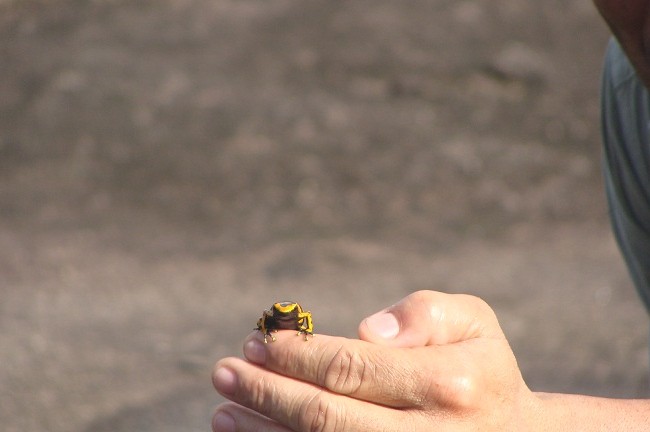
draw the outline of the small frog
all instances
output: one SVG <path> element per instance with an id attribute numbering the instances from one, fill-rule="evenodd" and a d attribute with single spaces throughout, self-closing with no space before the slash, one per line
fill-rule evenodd
<path id="1" fill-rule="evenodd" d="M 298 303 L 289 301 L 278 302 L 273 304 L 270 309 L 263 311 L 262 315 L 258 320 L 256 329 L 262 332 L 264 336 L 264 343 L 267 343 L 267 337 L 271 336 L 272 342 L 277 339 L 269 332 L 273 331 L 276 332 L 281 329 L 297 330 L 299 334 L 304 334 L 304 340 L 307 341 L 309 335 L 313 336 L 313 327 L 312 316 L 310 312 L 304 312 L 302 308 Z"/>

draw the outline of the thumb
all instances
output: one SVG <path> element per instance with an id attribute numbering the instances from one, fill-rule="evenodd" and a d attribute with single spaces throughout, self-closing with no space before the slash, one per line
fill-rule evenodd
<path id="1" fill-rule="evenodd" d="M 397 303 L 363 320 L 358 329 L 360 339 L 377 344 L 396 347 L 415 347 L 450 344 L 481 337 L 497 338 L 501 339 L 505 338 L 492 309 L 480 298 L 468 295 L 450 294 L 432 291 L 419 291 L 409 295 Z"/>

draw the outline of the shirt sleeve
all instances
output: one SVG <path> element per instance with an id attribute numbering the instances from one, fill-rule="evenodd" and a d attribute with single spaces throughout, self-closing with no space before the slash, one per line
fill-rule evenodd
<path id="1" fill-rule="evenodd" d="M 609 208 L 613 230 L 636 287 L 650 312 L 650 115 L 650 97 L 647 90 L 641 82 L 617 42 L 613 38 L 608 47 L 603 74 L 601 97 L 601 109 L 604 152 L 604 175 Z"/>

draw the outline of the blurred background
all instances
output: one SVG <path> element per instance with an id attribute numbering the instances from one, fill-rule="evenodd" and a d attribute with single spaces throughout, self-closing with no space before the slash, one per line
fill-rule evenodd
<path id="1" fill-rule="evenodd" d="M 208 431 L 212 409 L 220 400 L 210 386 L 211 365 L 222 356 L 241 354 L 241 340 L 252 330 L 262 310 L 279 300 L 297 300 L 313 313 L 316 332 L 355 337 L 359 320 L 418 289 L 478 294 L 494 307 L 532 389 L 624 397 L 647 396 L 647 320 L 610 233 L 600 173 L 599 75 L 608 32 L 589 0 L 360 0 L 353 2 L 334 0 L 0 0 L 0 423 L 3 431 Z"/>

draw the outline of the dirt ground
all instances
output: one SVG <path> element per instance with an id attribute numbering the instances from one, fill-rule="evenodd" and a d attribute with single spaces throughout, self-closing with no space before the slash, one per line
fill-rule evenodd
<path id="1" fill-rule="evenodd" d="M 600 65 L 608 33 L 588 0 L 414 0 L 406 2 L 383 0 L 95 0 L 0 0 L 0 422 L 2 431 L 46 430 L 53 432 L 140 431 L 205 431 L 218 398 L 210 386 L 211 364 L 224 355 L 239 355 L 241 342 L 263 310 L 276 300 L 295 299 L 313 312 L 317 332 L 354 337 L 359 320 L 419 288 L 478 294 L 494 307 L 532 389 L 623 397 L 648 396 L 647 320 L 610 233 L 601 181 L 598 100 Z"/>

